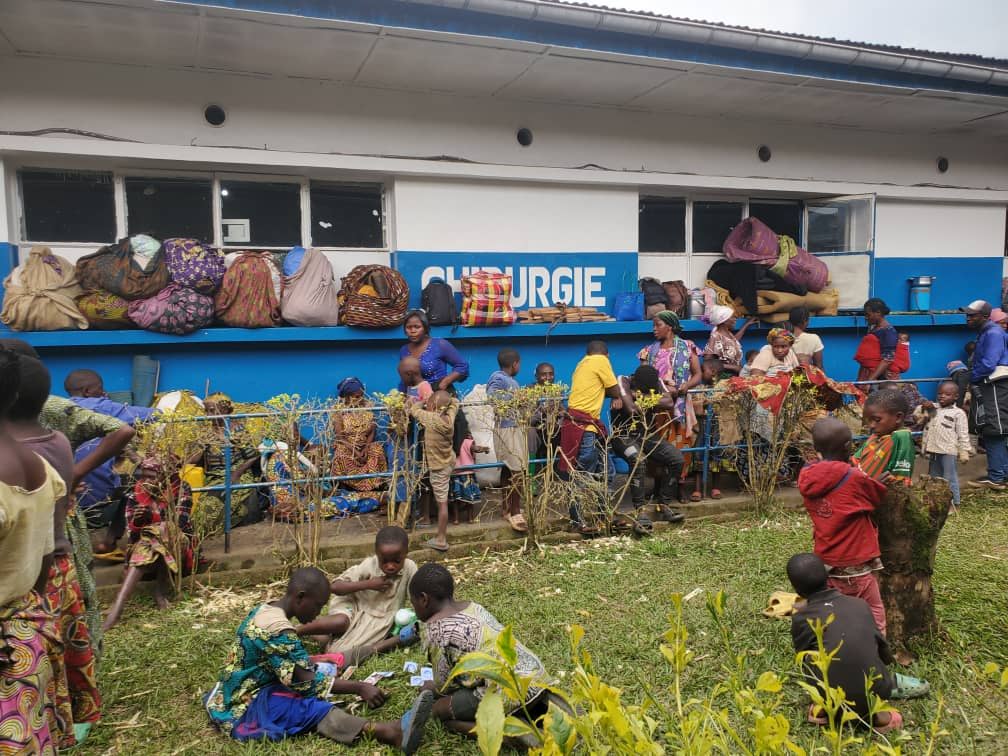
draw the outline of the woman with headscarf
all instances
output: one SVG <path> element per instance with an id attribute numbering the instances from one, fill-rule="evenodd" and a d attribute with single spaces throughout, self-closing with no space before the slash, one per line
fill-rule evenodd
<path id="1" fill-rule="evenodd" d="M 692 445 L 697 422 L 692 403 L 687 392 L 701 382 L 701 372 L 697 347 L 692 341 L 682 338 L 682 331 L 678 317 L 675 313 L 666 310 L 656 314 L 653 319 L 654 342 L 640 351 L 638 357 L 642 365 L 648 365 L 656 369 L 663 384 L 668 392 L 675 400 L 674 408 L 670 411 L 671 421 L 667 439 L 678 448 L 686 448 Z M 689 470 L 688 458 L 683 469 Z"/>
<path id="2" fill-rule="evenodd" d="M 799 367 L 800 363 L 792 348 L 795 340 L 794 335 L 785 328 L 773 328 L 768 333 L 767 342 L 750 366 L 750 376 L 754 378 L 775 376 L 778 372 L 790 372 Z"/>
<path id="3" fill-rule="evenodd" d="M 419 360 L 422 378 L 435 390 L 446 390 L 456 382 L 465 380 L 469 374 L 469 364 L 447 339 L 430 337 L 430 325 L 426 314 L 423 310 L 417 309 L 407 312 L 403 328 L 408 341 L 400 349 L 400 359 L 411 356 Z M 405 391 L 405 386 L 401 383 L 399 387 L 400 391 Z"/>
<path id="4" fill-rule="evenodd" d="M 355 377 L 347 377 L 337 387 L 339 400 L 331 418 L 331 430 L 333 442 L 332 476 L 352 476 L 386 472 L 387 464 L 383 445 L 375 440 L 377 428 L 375 413 L 368 409 L 371 405 L 366 396 L 366 389 L 361 380 Z M 383 487 L 384 478 L 376 477 L 338 481 L 338 487 L 360 492 L 373 492 Z"/>
<path id="5" fill-rule="evenodd" d="M 744 354 L 740 341 L 747 329 L 757 319 L 749 318 L 737 332 L 733 332 L 736 321 L 735 311 L 730 307 L 716 304 L 709 312 L 708 317 L 713 328 L 703 353 L 717 357 L 721 360 L 723 372 L 735 375 L 741 370 Z"/>
<path id="6" fill-rule="evenodd" d="M 188 462 L 204 468 L 204 486 L 224 486 L 227 476 L 224 449 L 229 440 L 226 433 L 224 417 L 234 413 L 234 403 L 228 395 L 218 392 L 210 395 L 204 400 L 204 414 L 215 419 L 211 420 L 217 437 L 216 443 L 207 445 Z M 255 523 L 261 519 L 265 505 L 263 495 L 258 488 L 236 488 L 231 491 L 231 527 Z M 253 469 L 259 464 L 260 456 L 259 449 L 232 443 L 230 475 L 232 485 L 257 483 L 257 476 Z M 224 522 L 224 490 L 202 492 L 194 517 L 200 525 L 201 530 L 220 529 Z M 232 421 L 229 425 L 232 438 L 238 433 L 238 422 Z"/>

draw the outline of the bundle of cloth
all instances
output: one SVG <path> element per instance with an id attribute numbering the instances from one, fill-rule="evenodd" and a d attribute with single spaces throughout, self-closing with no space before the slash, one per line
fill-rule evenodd
<path id="1" fill-rule="evenodd" d="M 790 283 L 812 292 L 821 292 L 829 284 L 829 270 L 824 262 L 797 245 L 794 239 L 785 235 L 778 235 L 758 218 L 748 217 L 736 226 L 727 237 L 723 246 L 723 254 L 730 262 L 750 262 L 768 267 L 776 274 Z"/>
<path id="2" fill-rule="evenodd" d="M 789 311 L 794 307 L 803 306 L 815 315 L 834 315 L 838 313 L 839 291 L 834 288 L 815 292 L 788 280 L 774 272 L 771 268 L 752 262 L 731 262 L 719 259 L 709 270 L 705 286 L 712 290 L 715 303 L 732 307 L 739 316 L 755 315 L 765 322 L 781 322 L 787 320 Z"/>

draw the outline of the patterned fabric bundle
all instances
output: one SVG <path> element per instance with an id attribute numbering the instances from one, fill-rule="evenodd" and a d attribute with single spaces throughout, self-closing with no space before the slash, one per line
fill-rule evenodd
<path id="1" fill-rule="evenodd" d="M 88 325 L 86 318 L 78 311 L 73 299 L 83 293 L 75 275 L 74 266 L 68 261 L 53 254 L 49 247 L 33 247 L 26 262 L 14 269 L 4 282 L 5 295 L 0 320 L 14 330 L 24 331 L 39 330 L 86 329 Z"/>
<path id="2" fill-rule="evenodd" d="M 176 284 L 171 284 L 155 296 L 138 302 L 130 303 L 128 313 L 131 320 L 142 328 L 156 332 L 179 335 L 185 335 L 207 326 L 212 321 L 214 313 L 214 303 L 212 298 Z"/>
<path id="3" fill-rule="evenodd" d="M 296 271 L 292 274 L 285 276 L 281 302 L 281 312 L 284 320 L 293 326 L 334 326 L 339 324 L 338 309 L 338 292 L 336 288 L 331 263 L 322 253 L 314 248 L 303 252 Z M 295 252 L 291 251 L 285 259 L 284 266 L 287 270 L 287 262 Z"/>
<path id="4" fill-rule="evenodd" d="M 134 326 L 128 315 L 129 302 L 117 295 L 104 291 L 92 291 L 76 298 L 76 304 L 79 310 L 85 317 L 92 328 L 103 330 L 130 328 Z"/>
<path id="5" fill-rule="evenodd" d="M 200 293 L 209 295 L 214 293 L 220 285 L 225 272 L 224 257 L 219 250 L 204 245 L 196 239 L 173 238 L 163 241 L 163 248 L 169 273 L 173 282 L 192 289 Z"/>
<path id="6" fill-rule="evenodd" d="M 281 322 L 279 298 L 273 286 L 273 275 L 276 268 L 269 254 L 248 252 L 240 255 L 225 273 L 221 287 L 214 298 L 214 309 L 217 318 L 225 324 L 233 327 L 256 328 L 276 326 Z"/>
<path id="7" fill-rule="evenodd" d="M 408 305 L 409 289 L 403 276 L 397 271 L 382 265 L 364 265 L 353 268 L 347 276 L 342 279 L 339 294 L 340 320 L 347 325 L 374 328 L 387 328 L 399 325 L 403 322 Z"/>
<path id="8" fill-rule="evenodd" d="M 463 298 L 461 324 L 467 326 L 483 326 L 512 325 L 516 320 L 516 315 L 510 304 L 512 285 L 512 279 L 510 275 L 485 271 L 480 271 L 461 278 L 461 287 Z"/>
<path id="9" fill-rule="evenodd" d="M 146 299 L 154 296 L 169 284 L 170 278 L 162 249 L 151 258 L 147 267 L 142 267 L 135 259 L 129 238 L 124 238 L 116 244 L 103 247 L 96 252 L 80 258 L 76 264 L 77 275 L 84 289 L 108 291 L 130 301 Z"/>
<path id="10" fill-rule="evenodd" d="M 723 244 L 723 252 L 726 258 L 732 262 L 742 261 L 755 263 L 769 266 L 776 262 L 779 252 L 779 245 L 778 236 L 768 226 L 758 219 L 753 217 L 748 217 L 733 228 Z"/>

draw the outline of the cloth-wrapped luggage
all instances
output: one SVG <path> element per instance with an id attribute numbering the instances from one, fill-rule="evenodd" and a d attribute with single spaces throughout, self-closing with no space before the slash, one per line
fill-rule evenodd
<path id="1" fill-rule="evenodd" d="M 92 291 L 77 297 L 76 302 L 77 307 L 87 320 L 92 329 L 111 330 L 134 327 L 134 323 L 129 317 L 128 312 L 129 302 L 121 297 L 106 291 Z"/>
<path id="2" fill-rule="evenodd" d="M 723 253 L 728 260 L 734 262 L 751 262 L 766 265 L 772 265 L 778 259 L 778 237 L 776 233 L 756 217 L 749 217 L 744 219 L 731 230 L 723 245 Z"/>
<path id="3" fill-rule="evenodd" d="M 225 272 L 224 257 L 219 250 L 205 245 L 196 239 L 170 238 L 163 241 L 163 249 L 169 273 L 172 281 L 180 285 L 208 295 L 213 294 L 220 285 Z"/>
<path id="4" fill-rule="evenodd" d="M 191 333 L 210 324 L 214 315 L 214 303 L 211 297 L 173 283 L 169 285 L 152 298 L 131 302 L 128 311 L 130 319 L 140 327 L 146 330 L 167 334 L 184 335 Z"/>
<path id="5" fill-rule="evenodd" d="M 303 252 L 295 272 L 291 275 L 285 276 L 281 301 L 281 313 L 284 320 L 291 325 L 300 326 L 334 326 L 339 324 L 338 292 L 335 283 L 331 264 L 324 254 L 314 248 Z"/>
<path id="6" fill-rule="evenodd" d="M 386 328 L 400 325 L 404 320 L 409 298 L 409 289 L 403 276 L 397 271 L 382 265 L 364 265 L 353 268 L 342 280 L 339 295 L 340 321 L 350 326 L 377 328 Z"/>
<path id="7" fill-rule="evenodd" d="M 12 271 L 4 281 L 4 298 L 0 320 L 12 329 L 21 331 L 79 329 L 88 329 L 88 322 L 75 305 L 74 299 L 83 293 L 76 276 L 73 264 L 63 258 L 54 255 L 49 247 L 36 246 L 30 250 L 28 259 Z"/>
<path id="8" fill-rule="evenodd" d="M 159 250 L 150 258 L 147 267 L 142 266 L 135 257 L 129 238 L 124 238 L 115 244 L 106 246 L 93 253 L 80 258 L 76 265 L 77 276 L 82 287 L 87 290 L 101 290 L 110 292 L 130 301 L 146 299 L 154 296 L 170 283 L 169 271 L 165 263 L 163 250 Z"/>
<path id="9" fill-rule="evenodd" d="M 248 328 L 272 327 L 281 323 L 280 298 L 274 284 L 274 273 L 278 279 L 279 274 L 268 252 L 244 252 L 238 256 L 225 272 L 221 286 L 214 298 L 214 305 L 217 319 L 229 326 Z"/>
<path id="10" fill-rule="evenodd" d="M 465 326 L 487 326 L 510 325 L 516 321 L 517 317 L 511 306 L 512 279 L 510 275 L 486 271 L 478 271 L 470 275 L 461 277 L 461 286 L 463 301 L 462 305 L 461 324 Z"/>

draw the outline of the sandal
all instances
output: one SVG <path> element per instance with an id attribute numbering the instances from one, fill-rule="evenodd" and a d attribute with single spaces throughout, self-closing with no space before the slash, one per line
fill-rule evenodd
<path id="1" fill-rule="evenodd" d="M 690 502 L 698 502 L 702 501 L 703 497 L 702 493 L 699 491 L 694 491 L 690 496 Z"/>
<path id="2" fill-rule="evenodd" d="M 422 741 L 423 731 L 431 712 L 434 701 L 434 692 L 429 690 L 423 690 L 415 700 L 410 710 L 405 713 L 400 720 L 400 724 L 402 732 L 401 750 L 406 754 L 412 754 L 416 752 Z"/>
<path id="3" fill-rule="evenodd" d="M 432 538 L 425 543 L 425 547 L 435 550 L 442 553 L 448 552 L 450 547 L 447 543 L 442 544 L 438 543 Z"/>
<path id="4" fill-rule="evenodd" d="M 118 548 L 115 548 L 110 551 L 102 553 L 95 553 L 93 558 L 112 564 L 125 562 L 126 556 L 122 550 Z"/>
<path id="5" fill-rule="evenodd" d="M 825 726 L 829 723 L 825 712 L 817 704 L 813 703 L 809 705 L 807 720 L 808 722 L 819 726 Z"/>
<path id="6" fill-rule="evenodd" d="M 720 500 L 722 497 L 722 492 L 716 488 L 712 488 L 711 491 L 711 498 L 715 500 Z"/>
<path id="7" fill-rule="evenodd" d="M 895 710 L 889 711 L 890 719 L 887 724 L 879 726 L 873 725 L 874 732 L 878 734 L 885 734 L 895 730 L 900 730 L 903 726 L 903 718 L 899 711 Z"/>
<path id="8" fill-rule="evenodd" d="M 505 517 L 512 529 L 519 533 L 524 533 L 528 532 L 528 526 L 523 514 L 520 512 L 516 514 Z"/>

